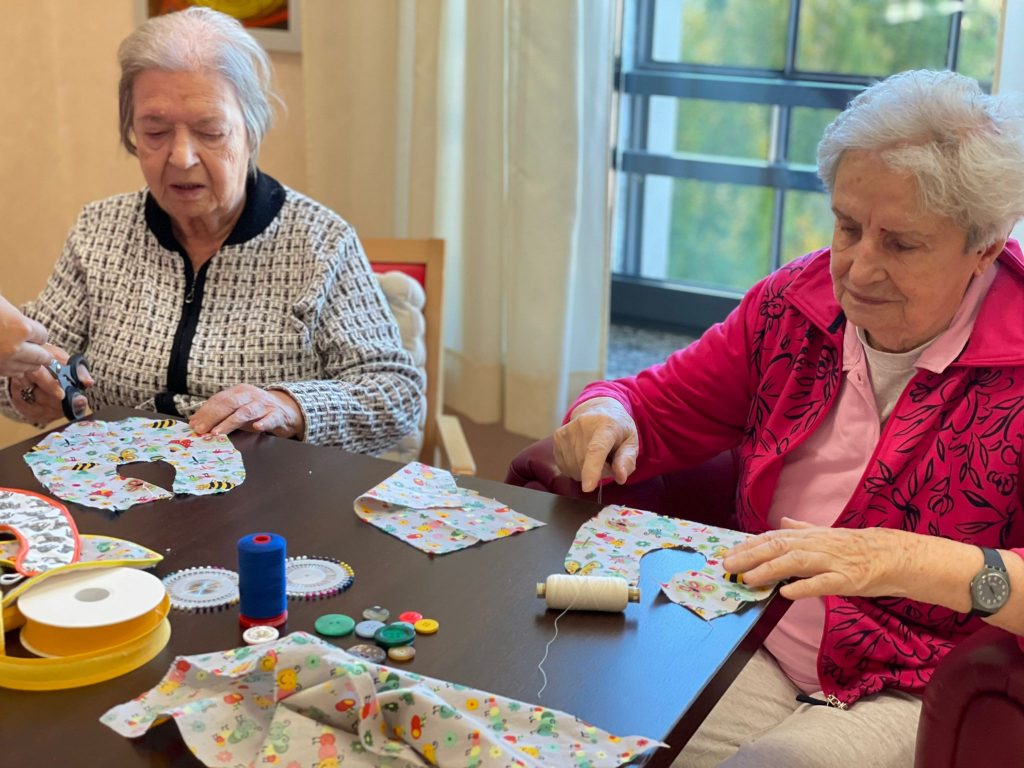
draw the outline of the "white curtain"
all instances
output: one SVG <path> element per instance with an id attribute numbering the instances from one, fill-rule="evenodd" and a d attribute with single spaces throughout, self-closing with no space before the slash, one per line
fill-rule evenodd
<path id="1" fill-rule="evenodd" d="M 303 47 L 309 193 L 339 211 L 365 236 L 442 236 L 447 242 L 445 403 L 479 422 L 502 422 L 511 431 L 537 437 L 550 433 L 581 386 L 603 372 L 608 310 L 609 137 L 611 121 L 614 0 L 306 0 Z"/>

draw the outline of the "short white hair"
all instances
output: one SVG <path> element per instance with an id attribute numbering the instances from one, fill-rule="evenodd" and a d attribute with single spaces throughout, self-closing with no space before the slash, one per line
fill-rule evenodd
<path id="1" fill-rule="evenodd" d="M 827 127 L 817 150 L 818 172 L 830 194 L 834 191 L 836 173 L 846 150 L 876 151 L 887 166 L 915 177 L 923 210 L 950 218 L 966 232 L 967 250 L 1002 240 L 1024 215 L 1024 103 L 1015 96 L 987 96 L 974 79 L 949 71 L 915 70 L 899 73 L 866 89 L 852 100 L 844 111 Z"/>
<path id="2" fill-rule="evenodd" d="M 119 86 L 120 139 L 130 154 L 137 155 L 137 149 L 130 136 L 134 114 L 133 89 L 135 78 L 146 70 L 185 71 L 208 70 L 222 75 L 233 87 L 239 100 L 250 151 L 249 170 L 255 172 L 255 164 L 262 141 L 272 122 L 271 101 L 281 101 L 271 88 L 271 65 L 267 53 L 235 18 L 205 7 L 192 7 L 185 10 L 155 17 L 143 23 L 121 43 L 118 52 L 121 75 Z"/>

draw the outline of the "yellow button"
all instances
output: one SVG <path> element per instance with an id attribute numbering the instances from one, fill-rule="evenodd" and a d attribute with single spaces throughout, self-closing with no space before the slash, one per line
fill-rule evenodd
<path id="1" fill-rule="evenodd" d="M 433 634 L 437 632 L 439 628 L 439 624 L 436 620 L 425 618 L 415 622 L 414 626 L 417 633 L 422 634 Z"/>

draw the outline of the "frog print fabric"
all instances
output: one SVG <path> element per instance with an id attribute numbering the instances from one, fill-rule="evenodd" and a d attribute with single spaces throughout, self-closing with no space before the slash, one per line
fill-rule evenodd
<path id="1" fill-rule="evenodd" d="M 432 554 L 442 554 L 460 550 L 481 542 L 504 538 L 543 525 L 540 521 L 518 513 L 498 501 L 458 487 L 451 473 L 416 462 L 412 462 L 354 501 L 355 512 L 361 519 L 419 549 Z"/>
<path id="2" fill-rule="evenodd" d="M 155 420 L 148 418 L 132 417 L 117 421 L 88 421 L 74 422 L 44 438 L 25 455 L 25 460 L 39 481 L 54 495 L 67 501 L 101 509 L 123 510 L 142 503 L 171 498 L 174 494 L 205 495 L 225 492 L 244 482 L 245 470 L 241 455 L 226 435 L 197 434 L 186 423 L 172 419 Z M 119 475 L 118 466 L 125 463 L 165 461 L 175 469 L 173 493 L 137 478 L 126 478 Z"/>
<path id="3" fill-rule="evenodd" d="M 748 538 L 748 534 L 727 529 L 659 515 L 650 512 L 612 504 L 580 527 L 565 559 L 565 570 L 571 574 L 620 577 L 634 587 L 639 583 L 641 558 L 650 552 L 671 548 L 677 548 L 699 553 L 705 557 L 704 567 L 675 574 L 670 581 L 661 585 L 666 596 L 706 620 L 735 612 L 750 602 L 766 599 L 775 587 L 749 587 L 731 580 L 720 563 L 726 551 Z"/>
<path id="4" fill-rule="evenodd" d="M 625 763 L 662 743 L 640 737 L 616 737 L 563 712 L 531 705 L 467 687 L 368 662 L 307 633 L 293 633 L 275 642 L 217 653 L 177 658 L 157 687 L 104 713 L 100 721 L 124 737 L 139 737 L 164 718 L 173 718 L 190 750 L 206 765 L 230 768 L 269 764 L 295 768 L 330 765 L 365 766 L 480 768 L 543 766 L 607 768 Z"/>

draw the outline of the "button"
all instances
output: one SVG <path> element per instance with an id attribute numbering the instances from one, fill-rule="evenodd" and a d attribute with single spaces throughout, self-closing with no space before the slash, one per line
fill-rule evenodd
<path id="1" fill-rule="evenodd" d="M 316 632 L 322 635 L 336 637 L 346 636 L 351 633 L 356 625 L 355 621 L 349 616 L 342 614 L 328 614 L 320 616 L 316 621 L 314 625 Z"/>
<path id="2" fill-rule="evenodd" d="M 389 610 L 380 606 L 373 606 L 363 611 L 363 618 L 371 621 L 386 622 L 390 616 Z"/>
<path id="3" fill-rule="evenodd" d="M 424 617 L 421 613 L 414 611 L 407 611 L 402 613 L 398 617 L 400 621 L 414 624 Z"/>
<path id="4" fill-rule="evenodd" d="M 399 622 L 380 627 L 374 634 L 374 639 L 376 643 L 384 648 L 407 645 L 413 642 L 415 638 L 415 629 L 407 623 Z"/>
<path id="5" fill-rule="evenodd" d="M 414 627 L 416 632 L 420 634 L 433 634 L 437 632 L 439 628 L 439 624 L 435 619 L 424 618 L 415 622 Z"/>
<path id="6" fill-rule="evenodd" d="M 375 645 L 365 644 L 357 644 L 347 649 L 348 653 L 374 663 L 383 663 L 387 657 L 385 650 Z"/>
<path id="7" fill-rule="evenodd" d="M 387 656 L 392 660 L 398 662 L 407 662 L 412 660 L 416 654 L 416 649 L 410 645 L 405 645 L 403 646 L 397 646 L 388 649 Z"/>
<path id="8" fill-rule="evenodd" d="M 366 639 L 373 639 L 377 630 L 384 626 L 384 622 L 373 620 L 365 620 L 355 625 L 355 634 L 359 637 Z"/>
<path id="9" fill-rule="evenodd" d="M 263 625 L 249 627 L 243 634 L 243 639 L 246 644 L 253 645 L 274 641 L 279 638 L 279 632 L 275 627 Z"/>

